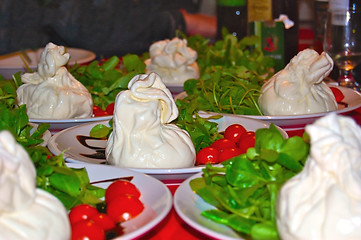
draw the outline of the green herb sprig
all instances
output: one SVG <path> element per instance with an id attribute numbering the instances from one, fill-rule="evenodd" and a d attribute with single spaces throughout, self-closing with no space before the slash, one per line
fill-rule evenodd
<path id="1" fill-rule="evenodd" d="M 265 57 L 260 49 L 256 47 L 258 40 L 258 36 L 249 36 L 239 40 L 234 36 L 225 31 L 222 39 L 212 45 L 206 40 L 200 36 L 193 36 L 188 39 L 188 45 L 197 51 L 198 55 L 197 63 L 199 64 L 201 74 L 199 79 L 192 79 L 185 82 L 184 86 L 187 96 L 182 100 L 189 105 L 195 106 L 200 110 L 223 113 L 246 115 L 262 115 L 257 103 L 259 95 L 260 88 L 263 84 L 273 73 L 274 60 L 269 57 Z"/>

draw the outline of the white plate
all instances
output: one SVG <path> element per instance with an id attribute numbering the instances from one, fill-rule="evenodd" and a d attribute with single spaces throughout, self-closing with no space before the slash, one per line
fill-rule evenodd
<path id="1" fill-rule="evenodd" d="M 90 182 L 98 181 L 122 177 L 134 176 L 131 182 L 135 184 L 141 193 L 140 201 L 144 204 L 145 208 L 140 215 L 122 224 L 125 234 L 114 239 L 133 239 L 146 233 L 154 227 L 167 216 L 172 206 L 172 196 L 168 188 L 163 183 L 158 180 L 144 174 L 126 169 L 122 169 L 107 165 L 81 164 L 68 163 L 67 165 L 72 168 L 78 168 L 85 167 L 89 176 Z M 110 182 L 100 183 L 94 185 L 104 188 L 109 186 Z"/>
<path id="2" fill-rule="evenodd" d="M 20 71 L 23 72 L 28 72 L 28 71 L 24 64 L 22 60 L 23 54 L 19 52 L 12 53 L 0 56 L 0 74 L 6 79 L 11 79 L 13 74 Z M 82 49 L 72 48 L 66 48 L 67 52 L 70 54 L 70 58 L 68 64 L 71 66 L 75 64 L 75 63 L 82 64 L 89 62 L 95 59 L 96 54 L 90 51 Z M 40 48 L 36 50 L 27 50 L 26 52 L 31 60 L 31 64 L 28 64 L 30 69 L 35 70 L 37 69 L 37 65 L 39 61 L 41 52 L 42 53 L 45 48 Z"/>
<path id="3" fill-rule="evenodd" d="M 173 204 L 176 211 L 179 216 L 189 225 L 195 229 L 211 237 L 216 239 L 231 240 L 238 239 L 236 240 L 243 239 L 238 235 L 230 228 L 224 225 L 216 223 L 208 219 L 204 218 L 201 214 L 204 210 L 215 209 L 215 207 L 205 202 L 205 201 L 192 191 L 189 184 L 192 179 L 201 177 L 203 173 L 199 173 L 185 180 L 177 189 L 174 195 Z"/>
<path id="4" fill-rule="evenodd" d="M 327 114 L 327 112 L 322 113 L 309 114 L 297 115 L 291 115 L 269 116 L 243 115 L 239 116 L 245 116 L 251 118 L 269 122 L 279 126 L 288 131 L 293 130 L 303 129 L 307 125 L 313 123 L 317 119 Z M 337 86 L 332 86 L 341 90 L 345 97 L 342 102 L 349 105 L 346 107 L 342 104 L 338 106 L 338 110 L 334 111 L 338 114 L 347 113 L 360 107 L 361 107 L 361 95 L 360 93 L 349 88 Z M 216 115 L 233 116 L 233 114 L 209 113 L 202 112 L 201 115 L 203 117 L 211 116 L 212 115 Z M 186 93 L 184 92 L 177 95 L 174 99 L 181 99 L 185 97 Z"/>
<path id="5" fill-rule="evenodd" d="M 82 145 L 76 136 L 82 136 L 89 137 L 90 130 L 97 124 L 102 124 L 107 125 L 108 121 L 102 121 L 104 122 L 99 122 L 84 124 L 63 130 L 52 136 L 48 143 L 48 148 L 53 154 L 58 155 L 64 152 L 63 156 L 67 162 L 83 162 L 97 164 L 106 164 L 104 157 L 101 159 L 97 159 L 89 156 L 97 153 L 97 151 L 103 151 L 106 146 L 106 140 L 101 140 L 97 139 L 93 140 L 89 139 L 86 142 L 88 146 Z M 183 180 L 191 176 L 196 173 L 200 172 L 203 167 L 201 166 L 194 166 L 196 167 L 169 169 L 149 169 L 133 168 L 132 170 L 148 174 L 160 180 Z M 234 123 L 240 123 L 249 131 L 254 131 L 259 128 L 269 128 L 270 123 L 254 119 L 237 116 L 226 116 L 215 121 L 218 122 L 220 131 L 224 131 L 228 126 Z M 288 138 L 287 132 L 279 128 L 284 137 Z"/>
<path id="6" fill-rule="evenodd" d="M 62 119 L 29 119 L 29 122 L 35 123 L 37 124 L 44 123 L 48 123 L 51 125 L 50 126 L 49 130 L 54 133 L 62 130 L 68 128 L 78 125 L 91 122 L 105 121 L 105 120 L 109 121 L 113 116 L 112 115 L 108 115 L 108 116 L 95 117 L 87 118 L 82 118 Z"/>

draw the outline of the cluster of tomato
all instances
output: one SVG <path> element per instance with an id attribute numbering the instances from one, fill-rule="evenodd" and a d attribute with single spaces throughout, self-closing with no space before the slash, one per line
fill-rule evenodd
<path id="1" fill-rule="evenodd" d="M 144 209 L 144 205 L 139 199 L 141 194 L 137 187 L 129 181 L 125 180 L 118 180 L 110 184 L 105 193 L 105 203 L 100 210 L 93 206 L 86 204 L 77 205 L 68 213 L 72 231 L 72 240 L 81 240 L 85 239 L 90 240 L 103 240 L 110 236 L 113 237 L 121 235 L 122 231 L 120 224 L 133 218 L 140 214 Z"/>
<path id="2" fill-rule="evenodd" d="M 246 153 L 247 149 L 255 146 L 255 132 L 251 131 L 247 131 L 242 125 L 238 124 L 233 124 L 226 128 L 224 132 L 224 138 L 219 139 L 215 141 L 208 147 L 201 149 L 198 153 L 196 157 L 196 164 L 199 165 L 210 163 L 213 164 L 219 163 L 241 154 Z"/>
<path id="3" fill-rule="evenodd" d="M 109 115 L 113 115 L 114 109 L 114 103 L 110 103 L 106 108 L 104 111 L 101 107 L 97 106 L 93 106 L 93 115 L 91 116 L 96 117 L 105 116 Z"/>

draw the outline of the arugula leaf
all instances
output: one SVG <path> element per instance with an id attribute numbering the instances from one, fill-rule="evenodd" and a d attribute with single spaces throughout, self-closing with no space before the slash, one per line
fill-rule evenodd
<path id="1" fill-rule="evenodd" d="M 259 89 L 268 78 L 273 75 L 274 59 L 264 56 L 261 50 L 256 47 L 258 40 L 258 36 L 248 36 L 238 41 L 236 37 L 225 32 L 222 40 L 218 41 L 213 45 L 209 45 L 208 41 L 199 36 L 192 36 L 188 38 L 188 46 L 197 51 L 198 55 L 197 62 L 199 66 L 201 75 L 197 80 L 193 79 L 187 80 L 184 84 L 184 88 L 188 96 L 181 100 L 192 108 L 200 110 L 222 113 L 226 113 L 246 115 L 262 115 L 257 102 L 259 95 Z"/>

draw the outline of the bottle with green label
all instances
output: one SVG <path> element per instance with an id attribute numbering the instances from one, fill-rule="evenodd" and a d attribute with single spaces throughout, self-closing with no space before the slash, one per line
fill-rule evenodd
<path id="1" fill-rule="evenodd" d="M 239 39 L 244 38 L 247 34 L 247 27 L 248 23 L 247 16 L 247 0 L 217 0 L 217 10 L 216 8 L 217 16 L 217 37 L 216 35 L 217 40 L 222 38 L 222 28 L 225 27 L 228 31 Z"/>

